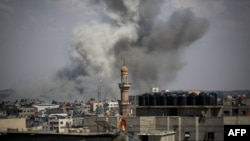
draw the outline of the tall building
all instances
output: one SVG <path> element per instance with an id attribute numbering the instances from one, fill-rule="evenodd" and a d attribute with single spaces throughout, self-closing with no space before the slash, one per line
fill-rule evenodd
<path id="1" fill-rule="evenodd" d="M 131 85 L 130 84 L 132 83 L 128 83 L 128 69 L 124 62 L 123 65 L 121 68 L 121 83 L 118 84 L 120 89 L 121 99 L 119 103 L 120 111 L 120 115 L 125 116 L 129 116 L 130 112 L 130 109 L 131 105 L 129 101 L 129 89 Z"/>

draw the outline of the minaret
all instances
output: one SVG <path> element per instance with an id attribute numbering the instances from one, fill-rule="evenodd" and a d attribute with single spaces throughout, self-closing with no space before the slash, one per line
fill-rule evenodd
<path id="1" fill-rule="evenodd" d="M 124 116 L 128 116 L 130 112 L 131 103 L 130 105 L 129 100 L 129 92 L 130 84 L 132 83 L 128 83 L 128 69 L 126 65 L 125 66 L 125 62 L 123 62 L 123 66 L 121 68 L 121 83 L 119 83 L 120 92 L 121 96 L 121 99 L 119 103 L 120 111 L 120 115 Z"/>

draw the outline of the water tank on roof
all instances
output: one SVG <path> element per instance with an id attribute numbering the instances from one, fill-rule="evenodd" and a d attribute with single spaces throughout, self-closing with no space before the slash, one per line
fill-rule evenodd
<path id="1" fill-rule="evenodd" d="M 188 94 L 187 99 L 187 105 L 193 105 L 191 106 L 196 105 L 196 96 L 198 96 L 194 93 L 190 93 L 192 94 Z"/>
<path id="2" fill-rule="evenodd" d="M 157 104 L 157 98 L 155 94 L 152 95 L 153 99 L 153 104 L 152 105 L 156 106 Z"/>
<path id="3" fill-rule="evenodd" d="M 176 106 L 177 104 L 177 95 L 175 94 L 170 94 L 168 97 L 168 103 L 167 101 L 168 105 L 171 105 Z"/>
<path id="4" fill-rule="evenodd" d="M 139 98 L 139 106 L 145 106 L 145 99 L 144 95 L 140 95 Z"/>
<path id="5" fill-rule="evenodd" d="M 155 93 L 154 95 L 155 101 L 155 105 L 159 106 L 160 104 L 161 106 L 161 93 Z"/>
<path id="6" fill-rule="evenodd" d="M 199 94 L 199 99 L 198 104 L 201 105 L 207 105 L 207 93 L 202 92 L 202 93 Z"/>
<path id="7" fill-rule="evenodd" d="M 207 105 L 215 105 L 215 99 L 214 95 L 210 95 L 210 93 L 207 97 Z"/>
<path id="8" fill-rule="evenodd" d="M 145 102 L 145 106 L 149 106 L 149 95 L 151 95 L 146 93 L 143 95 Z"/>
<path id="9" fill-rule="evenodd" d="M 167 105 L 167 95 L 164 94 L 160 96 L 160 105 L 165 106 Z"/>
<path id="10" fill-rule="evenodd" d="M 213 95 L 215 99 L 214 101 L 214 105 L 217 105 L 217 99 L 218 101 L 217 97 L 217 93 L 213 92 L 211 92 L 210 95 Z"/>
<path id="11" fill-rule="evenodd" d="M 149 106 L 154 106 L 155 104 L 155 99 L 153 94 L 149 94 Z"/>
<path id="12" fill-rule="evenodd" d="M 187 105 L 187 98 L 186 94 L 180 94 L 177 96 L 178 100 L 178 105 L 183 106 L 183 105 Z"/>

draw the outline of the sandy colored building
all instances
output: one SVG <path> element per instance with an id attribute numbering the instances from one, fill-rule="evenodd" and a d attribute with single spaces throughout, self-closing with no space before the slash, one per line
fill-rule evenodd
<path id="1" fill-rule="evenodd" d="M 26 119 L 24 118 L 11 118 L 9 119 L 0 119 L 0 132 L 5 132 L 9 129 L 25 129 L 26 127 Z"/>

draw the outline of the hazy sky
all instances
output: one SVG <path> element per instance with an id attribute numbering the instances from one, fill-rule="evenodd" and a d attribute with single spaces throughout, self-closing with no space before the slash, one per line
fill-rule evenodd
<path id="1" fill-rule="evenodd" d="M 0 0 L 0 62 L 1 66 L 0 71 L 0 89 L 5 89 L 12 88 L 24 95 L 32 89 L 45 89 L 47 82 L 53 83 L 52 79 L 56 76 L 59 71 L 72 63 L 69 55 L 74 43 L 74 30 L 91 21 L 106 22 L 100 4 L 93 1 L 77 0 Z M 179 89 L 188 90 L 192 89 L 199 90 L 223 90 L 250 89 L 250 15 L 250 0 L 165 0 L 163 5 L 159 8 L 161 11 L 156 20 L 166 19 L 167 20 L 174 11 L 188 8 L 192 11 L 195 17 L 203 18 L 207 20 L 209 24 L 207 31 L 203 36 L 186 47 L 180 50 L 179 56 L 183 65 L 170 80 L 165 85 L 163 80 L 161 80 L 161 85 L 156 84 L 160 89 L 181 90 Z M 114 89 L 118 89 L 118 82 L 114 82 Z M 38 91 L 31 91 L 33 92 L 42 93 Z M 119 7 L 115 10 L 119 11 Z"/>

